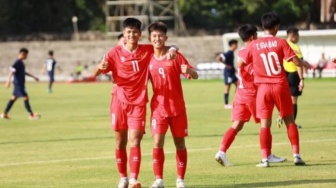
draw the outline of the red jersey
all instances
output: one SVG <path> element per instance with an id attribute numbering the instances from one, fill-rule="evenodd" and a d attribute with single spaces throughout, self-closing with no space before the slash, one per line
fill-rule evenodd
<path id="1" fill-rule="evenodd" d="M 287 83 L 285 71 L 283 67 L 283 60 L 290 61 L 296 55 L 289 45 L 285 39 L 275 37 L 271 35 L 267 35 L 254 40 L 248 45 L 246 54 L 242 55 L 241 59 L 246 63 L 252 63 L 254 72 L 254 83 Z"/>
<path id="2" fill-rule="evenodd" d="M 257 89 L 254 83 L 253 68 L 252 64 L 250 64 L 244 63 L 238 70 L 239 79 L 238 84 L 237 91 L 235 95 L 235 102 L 242 103 L 246 103 L 247 101 L 256 100 L 256 95 Z M 247 52 L 246 47 L 242 47 L 238 52 L 238 58 L 241 59 L 241 57 L 246 56 Z"/>
<path id="3" fill-rule="evenodd" d="M 176 116 L 186 111 L 183 95 L 181 80 L 180 76 L 182 73 L 181 70 L 181 65 L 184 64 L 188 66 L 189 68 L 193 68 L 188 62 L 181 54 L 177 52 L 177 57 L 173 60 L 167 60 L 166 55 L 160 59 L 157 59 L 154 55 L 152 58 L 149 65 L 150 79 L 152 83 L 153 91 L 153 96 L 151 102 L 151 109 L 156 111 L 165 117 Z M 185 77 L 190 78 L 190 75 L 186 74 L 183 74 Z"/>
<path id="4" fill-rule="evenodd" d="M 105 60 L 108 64 L 107 69 L 102 72 L 107 73 L 112 70 L 112 76 L 114 81 L 116 85 L 113 89 L 113 96 L 118 98 L 121 101 L 127 104 L 136 105 L 145 105 L 148 101 L 147 87 L 148 79 L 148 66 L 151 58 L 153 54 L 153 45 L 138 45 L 137 49 L 133 52 L 128 51 L 122 44 L 111 49 L 105 56 Z"/>

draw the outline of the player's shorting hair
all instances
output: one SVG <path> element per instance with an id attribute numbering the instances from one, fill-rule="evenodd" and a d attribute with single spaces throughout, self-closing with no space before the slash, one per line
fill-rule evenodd
<path id="1" fill-rule="evenodd" d="M 139 30 L 140 32 L 141 30 L 141 24 L 140 20 L 139 20 L 135 18 L 129 18 L 125 19 L 123 23 L 123 27 L 124 29 L 127 28 L 134 28 Z"/>
<path id="2" fill-rule="evenodd" d="M 47 53 L 51 56 L 53 56 L 54 53 L 53 50 L 51 50 Z"/>
<path id="3" fill-rule="evenodd" d="M 299 29 L 295 27 L 292 27 L 288 28 L 286 32 L 287 32 L 287 35 L 292 34 L 297 34 L 299 31 Z"/>
<path id="4" fill-rule="evenodd" d="M 233 39 L 228 42 L 229 46 L 232 46 L 234 44 L 238 44 L 238 41 L 234 39 Z"/>
<path id="5" fill-rule="evenodd" d="M 151 24 L 148 28 L 148 33 L 151 34 L 151 32 L 155 31 L 153 30 L 160 31 L 166 34 L 168 29 L 165 23 L 161 22 L 155 22 Z"/>
<path id="6" fill-rule="evenodd" d="M 19 53 L 24 53 L 28 54 L 29 50 L 26 48 L 21 48 L 19 51 Z"/>
<path id="7" fill-rule="evenodd" d="M 268 12 L 270 13 L 266 13 L 262 15 L 261 20 L 262 25 L 264 29 L 271 29 L 280 24 L 280 18 L 277 13 L 273 12 Z"/>
<path id="8" fill-rule="evenodd" d="M 245 24 L 241 26 L 238 29 L 238 34 L 240 37 L 244 42 L 248 41 L 250 37 L 255 35 L 256 34 L 258 29 L 257 28 L 257 27 L 251 24 Z"/>

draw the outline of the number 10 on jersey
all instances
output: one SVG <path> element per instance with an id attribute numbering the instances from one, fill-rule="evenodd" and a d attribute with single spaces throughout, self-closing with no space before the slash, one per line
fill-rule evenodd
<path id="1" fill-rule="evenodd" d="M 262 59 L 266 72 L 268 76 L 276 75 L 280 74 L 282 69 L 278 56 L 275 52 L 270 52 L 266 54 L 268 55 L 264 54 L 266 53 L 261 53 L 260 55 Z"/>

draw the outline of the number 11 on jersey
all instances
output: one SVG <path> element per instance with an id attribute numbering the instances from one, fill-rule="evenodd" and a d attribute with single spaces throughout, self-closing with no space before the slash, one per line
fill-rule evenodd
<path id="1" fill-rule="evenodd" d="M 138 72 L 140 70 L 139 67 L 138 61 L 134 60 L 136 61 L 131 61 L 132 63 L 133 68 L 134 72 Z"/>

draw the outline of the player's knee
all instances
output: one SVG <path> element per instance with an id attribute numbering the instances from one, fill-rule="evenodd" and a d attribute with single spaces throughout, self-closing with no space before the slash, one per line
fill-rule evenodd
<path id="1" fill-rule="evenodd" d="M 120 150 L 121 149 L 126 149 L 127 143 L 127 139 L 123 139 L 125 140 L 116 140 L 116 149 Z"/>
<path id="2" fill-rule="evenodd" d="M 175 136 L 174 141 L 174 143 L 177 150 L 182 150 L 186 148 L 185 143 L 185 139 L 183 138 L 176 138 Z"/>
<path id="3" fill-rule="evenodd" d="M 164 146 L 164 136 L 160 135 L 154 135 L 154 148 L 163 148 Z"/>
<path id="4" fill-rule="evenodd" d="M 134 138 L 130 138 L 129 141 L 130 147 L 140 147 L 141 143 L 142 137 L 132 137 Z"/>

